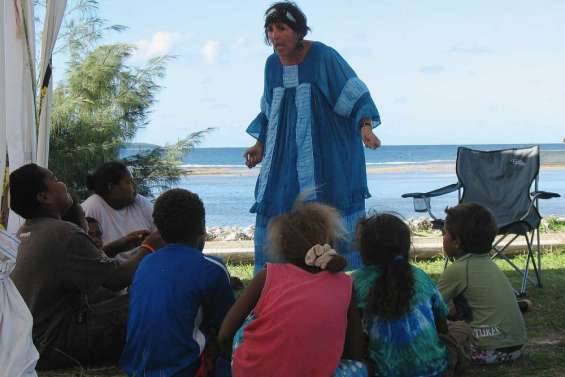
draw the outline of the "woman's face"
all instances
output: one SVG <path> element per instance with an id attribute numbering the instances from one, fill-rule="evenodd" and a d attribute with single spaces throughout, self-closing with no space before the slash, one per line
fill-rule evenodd
<path id="1" fill-rule="evenodd" d="M 135 186 L 132 177 L 128 170 L 127 174 L 117 183 L 111 186 L 110 195 L 113 201 L 125 207 L 126 206 L 134 202 L 135 197 L 136 193 L 135 190 Z"/>
<path id="2" fill-rule="evenodd" d="M 272 23 L 267 28 L 267 35 L 277 55 L 282 56 L 288 56 L 292 54 L 296 49 L 297 44 L 299 39 L 299 35 L 291 28 L 287 25 L 283 23 Z"/>

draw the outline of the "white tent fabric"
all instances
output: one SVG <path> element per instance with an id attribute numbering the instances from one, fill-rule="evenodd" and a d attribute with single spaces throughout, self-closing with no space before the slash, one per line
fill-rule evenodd
<path id="1" fill-rule="evenodd" d="M 37 161 L 36 98 L 35 73 L 35 36 L 32 0 L 0 0 L 0 188 L 4 179 L 6 159 L 8 153 L 10 171 L 16 169 L 24 164 Z M 9 217 L 8 232 L 0 230 L 0 374 L 8 376 L 37 377 L 35 368 L 39 355 L 32 341 L 33 318 L 27 306 L 9 276 L 15 265 L 18 246 L 18 240 L 9 233 L 15 233 L 23 220 L 12 211 Z M 48 0 L 43 40 L 41 82 L 50 68 L 51 56 L 66 5 L 66 0 Z M 42 110 L 44 130 L 41 134 L 42 144 L 40 162 L 47 166 L 48 152 L 50 105 L 49 84 L 47 90 Z"/>
<path id="2" fill-rule="evenodd" d="M 34 93 L 35 89 L 35 78 L 34 69 L 35 61 L 34 24 L 32 0 L 12 0 L 3 2 L 4 10 L 4 19 L 5 79 L 5 92 L 10 95 L 5 95 L 6 138 L 10 170 L 14 170 L 27 163 L 34 162 L 36 158 L 35 105 Z M 22 219 L 14 213 L 10 211 L 8 226 L 8 230 L 13 233 L 17 230 L 22 223 Z"/>
<path id="3" fill-rule="evenodd" d="M 7 96 L 5 100 L 6 112 L 6 130 L 10 169 L 15 169 L 27 163 L 35 162 L 36 144 L 34 98 L 35 76 L 34 71 L 35 53 L 33 11 L 31 0 L 4 1 L 5 11 L 5 84 Z"/>
<path id="4" fill-rule="evenodd" d="M 49 144 L 49 139 L 51 120 L 52 95 L 53 89 L 51 74 L 52 67 L 51 64 L 51 58 L 65 11 L 67 0 L 52 0 L 47 2 L 47 9 L 45 18 L 42 43 L 40 82 L 41 87 L 39 115 L 40 114 L 39 130 L 37 150 L 37 163 L 44 167 L 48 168 Z"/>
<path id="5" fill-rule="evenodd" d="M 4 177 L 6 162 L 6 115 L 5 117 L 6 111 L 5 100 L 7 92 L 5 85 L 5 55 L 6 57 L 4 32 L 5 26 L 5 4 L 0 4 L 0 91 L 1 89 L 0 96 L 0 186 L 4 181 Z M 1 197 L 0 199 L 0 205 L 1 203 Z"/>
<path id="6" fill-rule="evenodd" d="M 32 341 L 32 328 L 33 320 L 30 311 L 9 276 L 15 265 L 19 241 L 4 231 L 0 231 L 0 351 L 0 372 L 1 376 L 26 377 L 36 377 L 35 368 L 39 355 Z"/>

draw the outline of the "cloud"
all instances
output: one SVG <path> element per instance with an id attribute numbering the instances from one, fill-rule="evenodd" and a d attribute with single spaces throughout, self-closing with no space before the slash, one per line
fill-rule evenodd
<path id="1" fill-rule="evenodd" d="M 445 71 L 445 67 L 440 65 L 427 65 L 429 66 L 424 66 L 419 69 L 419 72 L 423 74 L 437 74 L 442 72 Z"/>
<path id="2" fill-rule="evenodd" d="M 202 97 L 204 98 L 200 98 L 200 102 L 203 103 L 214 103 L 217 101 L 214 98 L 210 97 Z"/>
<path id="3" fill-rule="evenodd" d="M 448 51 L 450 53 L 476 54 L 486 54 L 494 52 L 487 48 L 478 45 L 478 44 L 471 42 L 459 42 L 451 47 Z"/>
<path id="4" fill-rule="evenodd" d="M 136 56 L 147 59 L 168 54 L 172 51 L 174 45 L 191 37 L 186 34 L 162 31 L 158 31 L 152 36 L 150 40 L 141 40 L 135 43 L 137 47 Z"/>
<path id="5" fill-rule="evenodd" d="M 214 40 L 207 40 L 203 45 L 201 49 L 201 53 L 204 61 L 207 64 L 212 64 L 216 62 L 219 55 L 220 49 L 220 44 L 218 41 Z"/>
<path id="6" fill-rule="evenodd" d="M 230 47 L 232 50 L 236 50 L 243 46 L 246 42 L 247 41 L 245 37 L 240 37 L 232 43 Z"/>
<path id="7" fill-rule="evenodd" d="M 393 102 L 399 104 L 403 104 L 407 103 L 408 100 L 407 97 L 401 96 L 402 97 L 398 97 L 394 98 Z"/>
<path id="8" fill-rule="evenodd" d="M 200 84 L 206 86 L 210 84 L 211 82 L 212 84 L 212 77 L 208 76 L 206 76 L 200 80 Z"/>

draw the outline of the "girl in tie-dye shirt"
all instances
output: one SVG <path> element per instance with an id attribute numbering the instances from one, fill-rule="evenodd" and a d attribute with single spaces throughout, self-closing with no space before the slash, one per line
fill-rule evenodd
<path id="1" fill-rule="evenodd" d="M 442 376 L 448 368 L 448 354 L 446 348 L 439 338 L 438 331 L 447 332 L 446 318 L 448 310 L 434 283 L 422 270 L 410 265 L 408 260 L 411 240 L 409 227 L 399 218 L 389 214 L 380 214 L 360 221 L 358 227 L 358 239 L 364 266 L 352 274 L 357 304 L 363 315 L 363 324 L 369 338 L 369 357 L 374 364 L 378 376 L 413 377 L 425 377 Z"/>

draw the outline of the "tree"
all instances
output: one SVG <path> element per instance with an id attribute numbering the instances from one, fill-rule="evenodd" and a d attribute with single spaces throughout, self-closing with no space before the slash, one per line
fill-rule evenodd
<path id="1" fill-rule="evenodd" d="M 97 17 L 98 2 L 94 0 L 77 0 L 68 12 L 78 16 L 69 18 L 63 28 L 60 51 L 68 52 L 69 61 L 64 80 L 54 89 L 50 146 L 49 167 L 82 199 L 88 194 L 85 184 L 87 174 L 104 162 L 118 159 L 120 149 L 133 138 L 140 128 L 147 126 L 151 107 L 156 103 L 156 96 L 160 88 L 158 80 L 164 77 L 166 64 L 173 57 L 163 56 L 151 59 L 141 67 L 129 66 L 127 60 L 135 50 L 134 45 L 118 44 L 95 46 L 106 30 L 122 31 L 125 27 L 117 25 L 106 27 L 106 21 Z M 212 129 L 208 129 L 191 134 L 173 145 L 153 149 L 128 158 L 125 162 L 131 167 L 140 193 L 149 196 L 156 190 L 164 190 L 176 183 L 183 172 L 180 166 L 182 157 L 201 141 L 204 135 Z"/>
<path id="2" fill-rule="evenodd" d="M 135 181 L 138 193 L 145 196 L 153 196 L 156 192 L 165 190 L 178 183 L 180 177 L 186 173 L 181 166 L 183 157 L 194 149 L 203 139 L 205 135 L 213 130 L 213 128 L 206 129 L 192 133 L 185 138 L 172 145 L 153 148 L 144 153 L 139 153 L 125 159 L 127 165 L 132 168 L 134 181 Z"/>
<path id="3" fill-rule="evenodd" d="M 49 165 L 56 174 L 81 196 L 85 194 L 84 183 L 88 172 L 105 161 L 116 159 L 123 144 L 132 139 L 139 128 L 146 125 L 150 107 L 154 104 L 159 86 L 155 81 L 164 76 L 166 58 L 155 58 L 140 68 L 131 67 L 124 63 L 134 50 L 132 46 L 120 44 L 97 47 L 82 60 L 71 59 L 65 80 L 54 90 Z"/>

